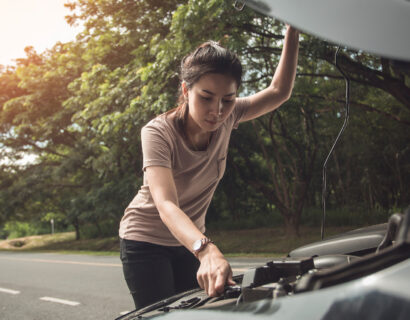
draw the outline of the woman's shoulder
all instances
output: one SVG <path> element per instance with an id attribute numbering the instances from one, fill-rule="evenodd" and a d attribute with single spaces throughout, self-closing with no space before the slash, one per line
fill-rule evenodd
<path id="1" fill-rule="evenodd" d="M 146 125 L 142 127 L 141 132 L 142 136 L 146 137 L 151 135 L 160 136 L 164 139 L 169 142 L 174 139 L 175 139 L 176 135 L 176 130 L 174 122 L 171 114 L 163 113 L 150 120 Z"/>
<path id="2" fill-rule="evenodd" d="M 146 128 L 168 129 L 173 129 L 174 125 L 174 123 L 172 114 L 164 113 L 163 113 L 150 120 L 150 121 L 143 126 L 143 129 Z"/>
<path id="3" fill-rule="evenodd" d="M 245 114 L 247 109 L 250 105 L 250 100 L 246 97 L 240 97 L 236 98 L 235 106 L 227 122 L 231 128 L 236 129 L 238 128 L 239 123 Z"/>

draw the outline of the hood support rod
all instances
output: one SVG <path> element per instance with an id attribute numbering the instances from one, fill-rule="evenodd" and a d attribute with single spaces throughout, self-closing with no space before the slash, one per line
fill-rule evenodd
<path id="1" fill-rule="evenodd" d="M 323 178 L 322 183 L 322 205 L 323 213 L 322 217 L 321 234 L 321 239 L 324 239 L 325 224 L 326 212 L 326 193 L 327 189 L 326 182 L 326 174 L 327 164 L 330 157 L 333 152 L 336 145 L 340 137 L 344 131 L 348 123 L 349 116 L 349 112 L 350 106 L 349 108 L 350 98 L 350 80 L 346 73 L 341 69 L 338 63 L 338 58 L 340 49 L 340 45 L 335 52 L 335 63 L 334 61 L 336 67 L 343 76 L 345 80 L 346 84 L 345 103 L 345 117 L 344 122 L 330 150 L 325 160 L 323 167 L 322 178 Z"/>

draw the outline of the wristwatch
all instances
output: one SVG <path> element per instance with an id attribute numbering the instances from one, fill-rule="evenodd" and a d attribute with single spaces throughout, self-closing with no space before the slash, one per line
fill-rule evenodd
<path id="1" fill-rule="evenodd" d="M 201 238 L 203 239 L 199 239 L 194 242 L 192 247 L 192 251 L 197 258 L 198 258 L 198 256 L 199 252 L 203 250 L 209 243 L 213 243 L 213 241 L 211 239 L 207 238 Z"/>

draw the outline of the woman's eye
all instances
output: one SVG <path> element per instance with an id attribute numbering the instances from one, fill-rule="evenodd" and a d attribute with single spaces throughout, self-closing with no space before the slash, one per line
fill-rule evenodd
<path id="1" fill-rule="evenodd" d="M 223 100 L 223 103 L 228 104 L 232 103 L 235 101 L 233 100 Z"/>
<path id="2" fill-rule="evenodd" d="M 201 96 L 201 99 L 207 101 L 209 101 L 213 98 Z"/>

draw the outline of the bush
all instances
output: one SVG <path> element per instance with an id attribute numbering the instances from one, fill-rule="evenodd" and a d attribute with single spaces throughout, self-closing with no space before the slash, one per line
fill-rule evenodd
<path id="1" fill-rule="evenodd" d="M 26 236 L 35 234 L 36 230 L 27 222 L 22 222 L 10 221 L 5 224 L 4 230 L 8 233 L 8 238 L 12 239 Z"/>
<path id="2" fill-rule="evenodd" d="M 275 212 L 255 213 L 245 216 L 241 216 L 235 220 L 232 217 L 228 216 L 217 219 L 207 219 L 206 227 L 210 230 L 233 230 L 250 229 L 254 229 L 262 227 L 266 227 L 271 228 L 283 226 L 283 219 L 279 213 Z"/>
<path id="3" fill-rule="evenodd" d="M 9 232 L 2 227 L 0 229 L 0 239 L 7 239 L 8 235 L 9 237 Z"/>
<path id="4" fill-rule="evenodd" d="M 34 235 L 45 234 L 50 233 L 50 229 L 48 225 L 47 226 L 43 223 L 11 221 L 5 223 L 3 231 L 7 234 L 7 238 L 10 239 L 28 236 Z"/>
<path id="5" fill-rule="evenodd" d="M 330 227 L 333 226 L 360 227 L 375 224 L 387 222 L 390 215 L 395 212 L 404 212 L 398 209 L 388 211 L 378 208 L 371 211 L 359 208 L 346 208 L 330 208 L 326 210 L 326 226 Z M 283 219 L 278 210 L 268 210 L 264 213 L 257 212 L 244 216 L 242 216 L 235 220 L 229 214 L 221 215 L 216 219 L 207 219 L 207 230 L 226 230 L 253 229 L 263 227 L 271 228 L 284 226 Z M 311 208 L 305 208 L 302 214 L 300 225 L 310 227 L 320 227 L 322 219 L 322 209 L 319 207 L 313 207 Z"/>
<path id="6" fill-rule="evenodd" d="M 89 223 L 85 224 L 80 227 L 80 237 L 83 239 L 90 239 L 110 237 L 118 235 L 119 222 L 115 220 L 108 220 L 98 223 Z"/>
<path id="7" fill-rule="evenodd" d="M 377 209 L 370 211 L 366 209 L 355 207 L 357 208 L 342 208 L 326 209 L 326 226 L 363 226 L 387 222 L 390 214 L 387 210 Z M 306 208 L 302 215 L 301 224 L 307 226 L 316 226 L 321 225 L 323 210 L 320 208 Z"/>

